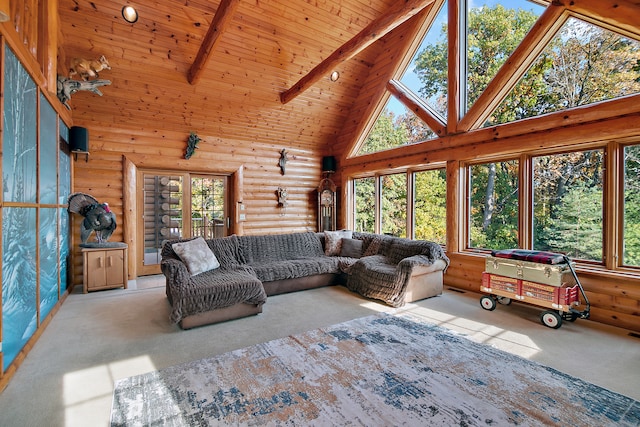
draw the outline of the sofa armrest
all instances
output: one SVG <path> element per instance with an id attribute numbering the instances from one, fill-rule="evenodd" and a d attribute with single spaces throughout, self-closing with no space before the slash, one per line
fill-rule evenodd
<path id="1" fill-rule="evenodd" d="M 419 263 L 413 264 L 411 271 L 411 275 L 414 276 L 426 274 L 438 271 L 444 271 L 448 266 L 445 260 L 439 259 L 434 262 L 429 264 Z"/>
<path id="2" fill-rule="evenodd" d="M 167 294 L 170 298 L 169 291 L 170 288 L 180 287 L 187 285 L 191 276 L 185 264 L 181 261 L 168 258 L 161 261 L 161 269 L 166 278 Z"/>
<path id="3" fill-rule="evenodd" d="M 398 270 L 403 271 L 409 271 L 413 274 L 417 273 L 419 274 L 423 274 L 435 271 L 444 270 L 448 267 L 448 260 L 442 259 L 437 259 L 433 262 L 429 257 L 422 255 L 415 255 L 402 259 L 397 266 Z"/>

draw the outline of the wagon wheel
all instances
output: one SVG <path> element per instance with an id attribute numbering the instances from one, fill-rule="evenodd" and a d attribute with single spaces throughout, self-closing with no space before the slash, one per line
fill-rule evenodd
<path id="1" fill-rule="evenodd" d="M 510 305 L 512 301 L 511 298 L 505 297 L 497 297 L 498 303 L 502 304 L 503 305 Z"/>
<path id="2" fill-rule="evenodd" d="M 574 322 L 579 316 L 579 314 L 574 312 L 566 312 L 568 313 L 563 313 L 562 318 L 562 319 L 570 322 Z"/>
<path id="3" fill-rule="evenodd" d="M 496 301 L 494 297 L 483 295 L 480 299 L 480 303 L 482 307 L 486 310 L 493 311 L 496 307 Z"/>
<path id="4" fill-rule="evenodd" d="M 540 314 L 540 319 L 543 324 L 551 328 L 556 329 L 560 328 L 562 324 L 562 318 L 559 314 L 554 311 L 545 311 Z"/>

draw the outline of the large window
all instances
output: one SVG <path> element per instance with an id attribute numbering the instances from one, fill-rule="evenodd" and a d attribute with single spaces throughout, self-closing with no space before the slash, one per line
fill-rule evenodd
<path id="1" fill-rule="evenodd" d="M 603 235 L 603 150 L 593 150 L 533 157 L 533 249 L 565 253 L 574 258 L 597 261 L 602 261 Z"/>
<path id="2" fill-rule="evenodd" d="M 406 171 L 401 173 L 385 174 L 362 178 L 353 179 L 353 230 L 361 232 L 374 232 L 399 237 L 433 241 L 442 245 L 446 244 L 446 168 L 418 171 Z"/>
<path id="3" fill-rule="evenodd" d="M 507 161 L 495 162 L 472 165 L 469 169 L 469 247 L 476 248 L 501 249 L 518 247 L 519 240 L 518 227 L 519 203 L 518 195 L 519 181 L 518 163 L 515 159 Z"/>
<path id="4" fill-rule="evenodd" d="M 640 266 L 640 145 L 632 145 L 624 148 L 624 198 L 623 245 L 624 247 L 622 264 L 629 266 Z"/>
<path id="5" fill-rule="evenodd" d="M 442 245 L 446 244 L 446 169 L 442 168 L 438 169 L 414 172 L 414 238 L 417 239 L 433 241 Z"/>
<path id="6" fill-rule="evenodd" d="M 353 180 L 354 190 L 355 207 L 354 210 L 354 231 L 375 233 L 375 177 L 367 177 Z"/>
<path id="7" fill-rule="evenodd" d="M 383 234 L 399 237 L 407 237 L 407 180 L 406 173 L 399 174 L 385 175 L 381 177 L 381 230 Z"/>

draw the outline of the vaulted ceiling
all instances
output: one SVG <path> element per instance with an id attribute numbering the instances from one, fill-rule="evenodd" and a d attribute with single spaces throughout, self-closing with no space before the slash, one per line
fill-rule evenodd
<path id="1" fill-rule="evenodd" d="M 352 105 L 378 56 L 383 43 L 373 43 L 384 32 L 408 18 L 431 1 L 415 0 L 400 3 L 393 0 L 312 1 L 296 0 L 239 0 L 129 1 L 138 10 L 139 20 L 133 24 L 126 23 L 121 16 L 122 0 L 60 0 L 61 39 L 58 70 L 63 73 L 73 57 L 93 59 L 105 54 L 112 68 L 100 76 L 113 82 L 103 90 L 105 97 L 77 96 L 72 101 L 72 107 L 83 120 L 92 121 L 105 114 L 120 118 L 122 126 L 138 127 L 160 122 L 166 127 L 198 129 L 205 134 L 226 138 L 293 144 L 328 144 L 336 138 L 349 114 Z M 317 77 L 301 90 L 293 87 L 327 59 Z M 328 76 L 334 70 L 340 73 L 339 81 L 333 83 Z"/>

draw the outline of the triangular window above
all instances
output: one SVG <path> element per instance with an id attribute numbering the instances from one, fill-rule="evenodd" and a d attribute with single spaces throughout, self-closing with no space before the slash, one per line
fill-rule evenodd
<path id="1" fill-rule="evenodd" d="M 376 152 L 401 146 L 420 142 L 437 136 L 426 124 L 394 98 L 390 97 L 381 113 L 378 117 L 364 142 L 356 154 L 357 156 Z"/>
<path id="2" fill-rule="evenodd" d="M 416 52 L 399 81 L 431 108 L 432 112 L 440 116 L 439 120 L 445 121 L 447 105 L 447 39 L 446 35 L 447 15 L 447 1 L 440 3 L 440 11 L 431 24 Z M 356 156 L 372 153 L 397 147 L 402 145 L 413 144 L 437 137 L 436 133 L 423 121 L 394 97 L 390 96 L 366 138 L 357 151 Z M 424 62 L 430 60 L 423 55 L 431 55 L 433 51 L 437 52 L 438 72 L 425 68 Z M 428 85 L 424 82 L 435 82 Z"/>
<path id="3" fill-rule="evenodd" d="M 521 42 L 539 17 L 544 11 L 544 7 L 530 1 L 520 0 L 501 1 L 485 0 L 475 0 L 472 7 L 468 9 L 467 22 L 467 110 L 475 102 L 501 67 Z"/>
<path id="4" fill-rule="evenodd" d="M 444 120 L 447 116 L 447 79 L 448 59 L 447 26 L 448 14 L 447 2 L 445 1 L 411 61 L 409 66 L 400 80 L 406 87 L 419 96 Z"/>
<path id="5" fill-rule="evenodd" d="M 640 92 L 640 42 L 628 39 L 610 31 L 571 17 L 564 25 L 559 33 L 549 44 L 510 93 L 487 120 L 485 126 L 500 124 L 611 99 Z"/>

